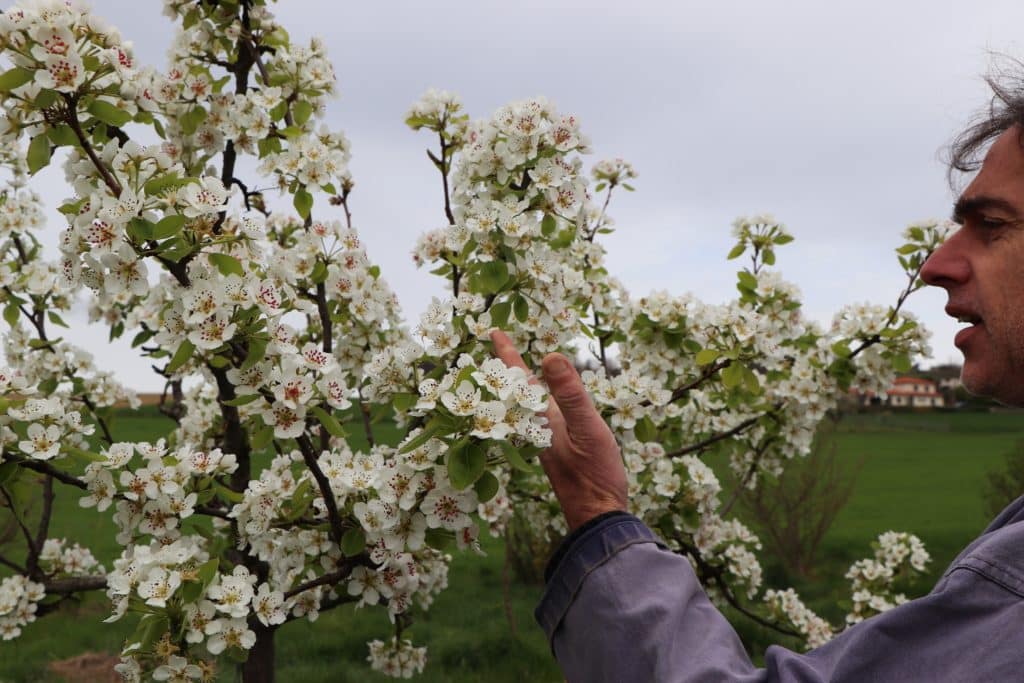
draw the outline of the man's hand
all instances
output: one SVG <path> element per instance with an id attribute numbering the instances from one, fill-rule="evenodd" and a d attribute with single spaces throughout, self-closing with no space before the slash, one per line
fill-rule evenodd
<path id="1" fill-rule="evenodd" d="M 619 449 L 612 433 L 595 408 L 574 367 L 564 355 L 552 352 L 543 359 L 542 368 L 551 396 L 546 414 L 552 434 L 552 445 L 540 455 L 541 463 L 558 499 L 571 531 L 600 514 L 616 510 L 627 510 L 628 502 L 626 475 Z M 508 366 L 517 366 L 530 372 L 511 340 L 504 332 L 496 330 L 491 333 L 496 355 Z"/>

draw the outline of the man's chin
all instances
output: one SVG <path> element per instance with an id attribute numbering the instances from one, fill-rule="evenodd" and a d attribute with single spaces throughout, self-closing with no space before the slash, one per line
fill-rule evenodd
<path id="1" fill-rule="evenodd" d="M 1024 387 L 1017 386 L 1009 387 L 1000 386 L 998 379 L 965 359 L 961 374 L 961 383 L 966 392 L 973 397 L 988 399 L 1009 407 L 1024 407 Z"/>

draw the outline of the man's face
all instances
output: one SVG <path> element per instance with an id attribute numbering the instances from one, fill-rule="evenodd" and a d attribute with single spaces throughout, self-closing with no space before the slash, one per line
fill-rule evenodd
<path id="1" fill-rule="evenodd" d="M 1021 145 L 1021 130 L 1015 127 L 1003 133 L 993 144 L 978 174 L 956 202 L 954 217 L 962 225 L 926 263 L 920 275 L 928 284 L 945 288 L 948 294 L 947 313 L 968 325 L 957 334 L 954 343 L 965 354 L 961 380 L 968 391 L 1012 405 L 1024 405 L 1024 152 Z"/>

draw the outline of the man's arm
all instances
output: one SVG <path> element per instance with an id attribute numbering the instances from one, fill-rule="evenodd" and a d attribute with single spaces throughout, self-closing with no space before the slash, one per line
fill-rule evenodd
<path id="1" fill-rule="evenodd" d="M 666 549 L 649 529 L 630 514 L 614 514 L 605 517 L 576 536 L 550 576 L 544 597 L 535 613 L 569 682 L 684 681 L 764 681 L 764 672 L 754 669 L 736 633 L 703 592 L 688 560 Z"/>

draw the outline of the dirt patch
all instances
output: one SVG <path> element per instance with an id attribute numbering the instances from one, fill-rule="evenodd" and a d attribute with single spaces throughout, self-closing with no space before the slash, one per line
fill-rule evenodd
<path id="1" fill-rule="evenodd" d="M 50 672 L 60 677 L 68 683 L 119 683 L 123 679 L 114 671 L 114 667 L 119 661 L 119 657 L 108 653 L 87 652 L 68 659 L 52 662 L 47 667 Z"/>

